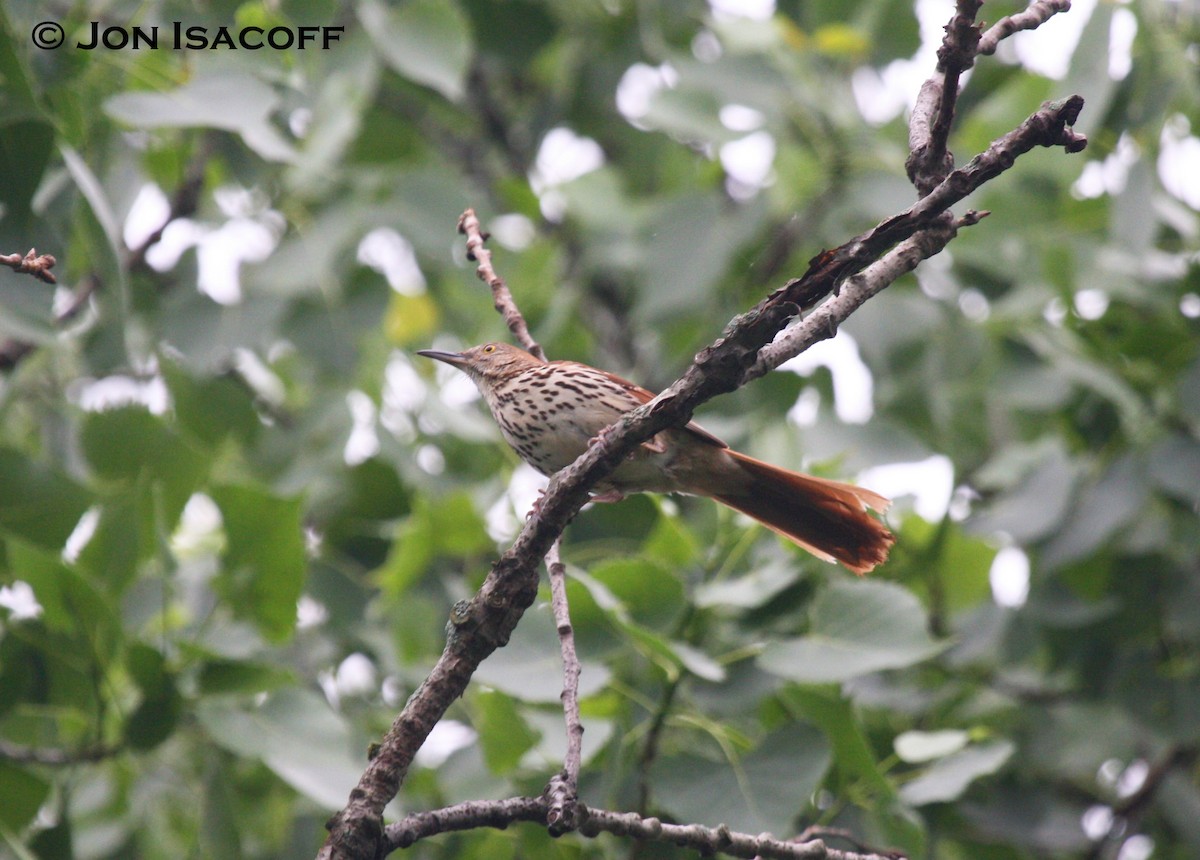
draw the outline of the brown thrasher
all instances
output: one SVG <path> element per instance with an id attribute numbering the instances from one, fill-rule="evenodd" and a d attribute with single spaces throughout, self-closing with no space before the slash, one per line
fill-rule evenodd
<path id="1" fill-rule="evenodd" d="M 676 492 L 709 497 L 749 516 L 822 559 L 839 562 L 857 574 L 866 573 L 885 560 L 895 537 L 866 510 L 885 511 L 891 501 L 870 490 L 779 468 L 733 450 L 693 422 L 684 427 L 664 430 L 644 442 L 597 487 L 597 500 L 614 501 L 631 492 Z M 466 371 L 482 393 L 507 442 L 531 465 L 548 476 L 572 463 L 603 430 L 629 411 L 651 400 L 654 394 L 613 374 L 572 361 L 545 362 L 519 348 L 501 343 L 487 343 L 458 353 L 424 349 L 417 353 Z"/>

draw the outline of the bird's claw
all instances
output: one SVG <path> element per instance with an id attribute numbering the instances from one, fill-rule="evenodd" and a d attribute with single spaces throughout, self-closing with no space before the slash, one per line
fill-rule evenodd
<path id="1" fill-rule="evenodd" d="M 537 495 L 530 509 L 527 513 L 525 519 L 528 520 L 539 514 L 541 510 L 543 499 L 545 495 L 545 489 L 542 488 L 537 490 Z"/>

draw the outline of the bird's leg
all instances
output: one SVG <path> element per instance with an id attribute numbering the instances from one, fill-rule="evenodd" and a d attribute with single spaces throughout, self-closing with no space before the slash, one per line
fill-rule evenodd
<path id="1" fill-rule="evenodd" d="M 589 447 L 596 445 L 602 445 L 615 429 L 615 425 L 609 425 L 604 427 L 593 437 L 589 441 Z"/>
<path id="2" fill-rule="evenodd" d="M 621 501 L 625 498 L 625 494 L 615 488 L 605 490 L 591 495 L 589 501 L 600 503 L 609 503 Z M 615 425 L 610 425 L 601 429 L 596 436 L 589 440 L 589 447 L 593 445 L 602 445 L 608 437 L 615 429 Z"/>
<path id="3" fill-rule="evenodd" d="M 656 434 L 648 439 L 640 443 L 640 447 L 656 454 L 660 454 L 665 453 L 667 449 L 666 444 L 660 434 Z M 589 440 L 589 447 L 595 445 L 603 444 L 606 440 L 616 429 L 617 425 L 613 424 L 605 427 Z M 627 456 L 631 459 L 634 455 L 634 451 Z"/>
<path id="4" fill-rule="evenodd" d="M 614 489 L 610 489 L 603 492 L 594 494 L 589 497 L 589 502 L 604 503 L 608 503 L 619 502 L 625 498 L 625 494 L 618 490 Z M 538 494 L 533 503 L 525 518 L 527 520 L 539 514 L 545 494 L 545 489 L 539 489 Z"/>
<path id="5" fill-rule="evenodd" d="M 608 503 L 619 502 L 625 498 L 625 494 L 618 490 L 614 489 L 610 489 L 603 492 L 591 495 L 589 502 Z"/>

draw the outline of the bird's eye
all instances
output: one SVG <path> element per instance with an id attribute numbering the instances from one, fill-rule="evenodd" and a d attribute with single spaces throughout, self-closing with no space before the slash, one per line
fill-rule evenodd
<path id="1" fill-rule="evenodd" d="M 486 355 L 494 352 L 497 347 L 493 344 L 489 344 L 484 347 L 483 351 Z"/>

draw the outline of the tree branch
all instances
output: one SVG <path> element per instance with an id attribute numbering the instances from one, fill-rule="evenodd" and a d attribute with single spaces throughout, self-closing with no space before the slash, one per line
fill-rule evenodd
<path id="1" fill-rule="evenodd" d="M 124 747 L 120 745 L 97 744 L 76 749 L 38 748 L 16 744 L 0 739 L 0 759 L 19 763 L 49 766 L 66 766 L 100 761 L 114 756 L 123 751 Z"/>
<path id="2" fill-rule="evenodd" d="M 973 66 L 977 56 L 993 54 L 1000 40 L 1020 30 L 1034 29 L 1054 15 L 1070 9 L 1070 0 L 1036 0 L 1023 12 L 1003 18 L 982 35 L 975 21 L 983 0 L 957 0 L 955 13 L 945 27 L 946 35 L 937 53 L 938 61 L 936 71 L 922 86 L 910 117 L 909 132 L 909 157 L 906 163 L 908 176 L 922 197 L 927 194 L 954 168 L 954 159 L 948 148 L 948 140 L 953 121 L 961 76 Z"/>
<path id="3" fill-rule="evenodd" d="M 921 260 L 943 249 L 960 227 L 978 222 L 983 214 L 971 212 L 955 220 L 949 208 L 1012 165 L 1019 156 L 1038 146 L 1062 146 L 1070 153 L 1083 149 L 1087 139 L 1071 130 L 1084 102 L 1076 96 L 1046 105 L 963 167 L 941 178 L 916 204 L 841 246 L 816 256 L 805 275 L 788 283 L 727 325 L 721 337 L 700 352 L 685 373 L 652 401 L 628 413 L 590 445 L 576 461 L 553 476 L 537 512 L 527 520 L 511 547 L 496 561 L 476 596 L 453 607 L 444 652 L 392 725 L 342 811 L 329 821 L 330 835 L 319 857 L 344 859 L 377 857 L 383 835 L 382 810 L 398 791 L 417 749 L 448 707 L 464 691 L 480 661 L 506 643 L 520 617 L 536 596 L 540 562 L 588 498 L 590 488 L 616 468 L 638 444 L 663 429 L 687 423 L 698 406 L 719 394 L 730 392 L 819 340 L 828 338 L 855 309 Z M 468 237 L 468 255 L 479 262 L 478 275 L 491 287 L 497 308 L 523 345 L 535 345 L 505 283 L 493 271 L 477 219 L 469 209 L 458 229 Z M 790 328 L 783 345 L 763 350 L 801 309 L 813 307 L 831 294 L 837 295 L 806 319 Z M 639 823 L 622 832 L 640 837 L 646 821 L 629 813 Z M 762 856 L 850 856 L 831 853 L 802 855 L 766 854 Z M 592 825 L 590 816 L 579 825 L 583 833 Z"/>
<path id="4" fill-rule="evenodd" d="M 1093 842 L 1088 852 L 1083 856 L 1083 860 L 1096 860 L 1108 856 L 1113 844 L 1130 835 L 1144 811 L 1150 804 L 1168 776 L 1179 769 L 1191 767 L 1200 755 L 1200 750 L 1194 746 L 1181 745 L 1168 748 L 1159 760 L 1150 766 L 1140 786 L 1125 798 L 1112 806 L 1112 824 L 1108 831 Z"/>
<path id="5" fill-rule="evenodd" d="M 579 808 L 582 821 L 578 832 L 590 838 L 605 833 L 648 841 L 666 842 L 697 851 L 703 856 L 712 856 L 718 853 L 739 858 L 777 858 L 781 860 L 896 860 L 898 855 L 837 850 L 829 847 L 819 839 L 800 841 L 780 840 L 765 834 L 755 836 L 734 831 L 724 825 L 713 827 L 665 823 L 656 818 L 584 807 L 581 803 Z M 441 833 L 487 827 L 502 829 L 515 822 L 543 822 L 551 803 L 544 797 L 515 797 L 498 801 L 473 801 L 429 812 L 415 813 L 386 827 L 384 851 L 410 847 L 421 839 Z"/>
<path id="6" fill-rule="evenodd" d="M 552 597 L 552 607 L 560 640 L 563 664 L 563 690 L 561 695 L 566 729 L 566 747 L 563 770 L 552 778 L 547 791 L 550 801 L 546 822 L 554 835 L 575 829 L 582 740 L 584 729 L 579 712 L 578 689 L 581 668 L 575 649 L 573 629 L 570 619 L 565 580 L 565 566 L 559 556 L 559 543 L 556 539 L 546 557 Z"/>
<path id="7" fill-rule="evenodd" d="M 148 270 L 146 256 L 150 248 L 160 241 L 167 227 L 178 219 L 191 217 L 198 210 L 209 158 L 213 147 L 213 142 L 208 136 L 201 142 L 199 150 L 190 162 L 182 179 L 171 198 L 167 216 L 161 225 L 149 235 L 136 247 L 130 249 L 125 260 L 127 270 L 131 272 Z"/>
<path id="8" fill-rule="evenodd" d="M 57 284 L 57 279 L 50 269 L 58 263 L 54 256 L 47 254 L 38 255 L 32 247 L 24 256 L 16 253 L 8 255 L 0 254 L 0 265 L 4 265 L 12 269 L 16 272 L 29 274 L 47 284 Z"/>
<path id="9" fill-rule="evenodd" d="M 938 61 L 935 73 L 922 86 L 910 118 L 909 155 L 906 165 L 908 175 L 921 197 L 927 194 L 954 168 L 954 159 L 947 146 L 955 111 L 961 75 L 972 67 L 976 56 L 980 30 L 974 22 L 983 0 L 958 0 L 955 13 L 945 28 L 946 35 L 937 53 Z"/>
<path id="10" fill-rule="evenodd" d="M 976 223 L 987 213 L 969 213 L 960 219 L 946 217 L 941 224 L 919 232 L 898 245 L 878 261 L 847 280 L 840 289 L 840 294 L 821 305 L 805 318 L 790 325 L 771 343 L 763 347 L 754 366 L 747 371 L 745 378 L 747 382 L 762 376 L 820 341 L 834 336 L 838 328 L 858 306 L 887 287 L 902 275 L 914 270 L 920 262 L 939 253 L 955 236 L 959 227 Z"/>
<path id="11" fill-rule="evenodd" d="M 1069 11 L 1071 7 L 1071 0 L 1035 0 L 1022 12 L 1001 18 L 983 34 L 979 41 L 977 50 L 979 55 L 992 55 L 997 49 L 1000 41 L 1020 31 L 1035 29 L 1055 15 Z"/>
<path id="12" fill-rule="evenodd" d="M 460 217 L 457 231 L 467 237 L 467 259 L 477 262 L 477 276 L 487 284 L 492 291 L 495 309 L 500 313 L 508 327 L 524 349 L 545 362 L 546 355 L 539 343 L 531 336 L 526 322 L 516 305 L 515 301 L 504 279 L 495 272 L 491 262 L 491 254 L 484 243 L 488 237 L 483 231 L 475 211 L 469 208 Z"/>

